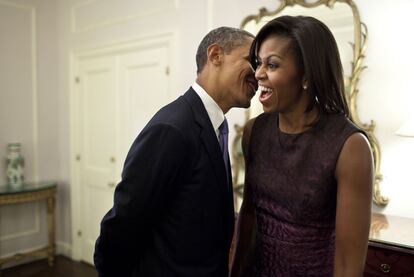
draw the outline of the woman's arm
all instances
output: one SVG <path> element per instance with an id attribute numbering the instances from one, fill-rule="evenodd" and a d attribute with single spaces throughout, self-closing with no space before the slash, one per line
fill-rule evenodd
<path id="1" fill-rule="evenodd" d="M 365 263 L 370 225 L 372 196 L 373 174 L 373 162 L 371 149 L 368 141 L 364 135 L 360 133 L 355 133 L 350 136 L 345 143 L 339 156 L 336 168 L 337 188 L 336 229 L 334 277 L 362 277 Z"/>
<path id="2" fill-rule="evenodd" d="M 238 277 L 242 272 L 243 268 L 248 261 L 253 247 L 254 237 L 254 230 L 256 223 L 256 219 L 255 208 L 253 204 L 249 190 L 249 186 L 245 184 L 243 194 L 243 202 L 238 217 L 235 238 L 235 248 L 230 271 L 230 277 Z M 250 142 L 250 136 L 254 120 L 254 118 L 246 123 L 243 133 L 242 143 L 242 147 L 245 160 L 245 167 L 247 170 L 248 162 L 248 150 Z"/>

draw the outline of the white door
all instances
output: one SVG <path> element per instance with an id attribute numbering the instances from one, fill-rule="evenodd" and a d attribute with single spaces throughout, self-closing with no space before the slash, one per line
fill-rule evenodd
<path id="1" fill-rule="evenodd" d="M 89 263 L 93 263 L 94 246 L 100 230 L 100 222 L 105 214 L 113 205 L 113 196 L 115 185 L 119 182 L 124 161 L 128 150 L 134 139 L 157 110 L 169 101 L 169 80 L 167 62 L 167 50 L 165 46 L 125 52 L 115 52 L 106 56 L 79 59 L 77 68 L 79 79 L 77 92 L 78 106 L 75 110 L 79 111 L 76 130 L 78 136 L 76 144 L 80 152 L 79 169 L 79 193 L 80 215 L 78 235 L 80 252 L 80 259 Z"/>
<path id="2" fill-rule="evenodd" d="M 81 229 L 80 233 L 81 241 L 81 259 L 93 264 L 94 245 L 98 235 L 100 220 L 112 205 L 113 192 L 115 184 L 116 131 L 116 68 L 115 57 L 105 57 L 103 58 L 85 59 L 80 62 L 79 69 L 79 97 L 80 101 L 79 118 L 80 152 L 81 212 Z"/>
<path id="3" fill-rule="evenodd" d="M 124 54 L 119 57 L 120 71 L 120 80 L 121 90 L 123 94 L 120 111 L 121 127 L 121 156 L 123 161 L 133 141 L 146 124 L 159 108 L 170 102 L 168 93 L 169 89 L 169 80 L 167 58 L 167 47 L 156 47 L 158 48 L 142 49 L 140 51 Z"/>

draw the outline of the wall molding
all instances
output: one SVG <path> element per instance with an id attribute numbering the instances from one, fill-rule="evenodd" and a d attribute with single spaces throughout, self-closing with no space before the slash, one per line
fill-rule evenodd
<path id="1" fill-rule="evenodd" d="M 105 55 L 115 52 L 128 51 L 132 49 L 139 49 L 151 47 L 155 45 L 167 45 L 171 46 L 173 44 L 172 41 L 174 38 L 175 34 L 171 32 L 166 32 L 162 33 L 156 34 L 118 41 L 99 46 L 90 47 L 81 49 L 76 49 L 72 51 L 72 55 L 81 58 L 91 57 Z"/>
<path id="2" fill-rule="evenodd" d="M 62 255 L 69 258 L 72 258 L 72 245 L 68 243 L 61 241 L 56 241 L 56 255 Z"/>
<path id="3" fill-rule="evenodd" d="M 18 4 L 14 2 L 4 0 L 0 0 L 0 5 L 7 6 L 7 7 L 11 7 L 19 9 L 31 10 L 35 8 L 35 7 L 30 5 Z"/>
<path id="4" fill-rule="evenodd" d="M 207 0 L 207 32 L 211 31 L 213 29 L 214 25 L 214 0 Z"/>
<path id="5" fill-rule="evenodd" d="M 38 169 L 39 156 L 38 153 L 38 103 L 37 80 L 37 52 L 36 13 L 36 7 L 29 5 L 18 4 L 10 1 L 0 0 L 0 5 L 13 8 L 25 10 L 29 12 L 31 23 L 31 30 L 30 28 L 31 36 L 31 68 L 32 98 L 32 109 L 33 143 L 33 158 L 32 162 L 33 168 L 33 179 L 32 181 L 36 182 L 39 180 Z"/>
<path id="6" fill-rule="evenodd" d="M 6 263 L 3 267 L 2 265 L 2 269 L 7 268 L 13 267 L 18 265 L 34 261 L 44 259 L 43 257 L 35 256 L 28 256 L 30 257 L 26 257 L 20 260 L 13 261 Z M 10 252 L 0 256 L 2 258 L 12 257 L 13 256 L 20 253 L 24 252 L 28 252 L 33 251 L 46 246 L 46 244 L 44 245 L 40 245 L 33 247 L 17 250 L 19 251 Z"/>
<path id="7" fill-rule="evenodd" d="M 0 242 L 3 242 L 16 239 L 19 238 L 33 235 L 42 233 L 41 232 L 40 225 L 40 214 L 39 203 L 36 202 L 35 205 L 35 214 L 34 212 L 35 222 L 33 228 L 23 231 L 11 234 L 5 235 L 0 236 Z"/>
<path id="8" fill-rule="evenodd" d="M 129 15 L 125 16 L 115 17 L 113 19 L 107 20 L 102 21 L 87 25 L 83 27 L 78 25 L 77 16 L 77 11 L 96 2 L 100 0 L 88 0 L 75 5 L 71 9 L 70 15 L 71 27 L 71 31 L 76 34 L 104 28 L 110 27 L 122 24 L 139 19 L 157 15 L 166 12 L 176 10 L 179 4 L 177 0 L 174 1 L 172 7 L 159 7 L 150 11 L 142 12 Z"/>
<path id="9" fill-rule="evenodd" d="M 39 182 L 38 167 L 38 163 L 39 159 L 38 150 L 39 145 L 38 144 L 38 102 L 37 79 L 37 35 L 36 31 L 37 27 L 36 14 L 36 9 L 33 7 L 31 10 L 31 15 L 32 27 L 31 29 L 32 35 L 32 92 L 33 102 L 32 100 L 33 116 L 33 173 L 34 171 L 33 178 L 35 182 Z"/>

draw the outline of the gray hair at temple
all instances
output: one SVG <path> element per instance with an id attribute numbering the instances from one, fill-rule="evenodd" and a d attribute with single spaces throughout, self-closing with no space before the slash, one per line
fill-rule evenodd
<path id="1" fill-rule="evenodd" d="M 254 35 L 244 30 L 239 29 L 230 27 L 219 27 L 209 32 L 202 40 L 198 48 L 196 56 L 197 74 L 201 72 L 205 65 L 207 60 L 207 50 L 210 45 L 214 44 L 218 44 L 223 49 L 226 54 L 230 53 L 232 50 L 242 45 L 246 42 L 248 38 L 254 38 Z"/>

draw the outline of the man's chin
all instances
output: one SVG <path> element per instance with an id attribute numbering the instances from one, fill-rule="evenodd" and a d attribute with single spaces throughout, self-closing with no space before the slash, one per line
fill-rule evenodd
<path id="1" fill-rule="evenodd" d="M 246 109 L 250 107 L 251 105 L 251 101 L 249 100 L 248 102 L 244 103 L 242 103 L 244 104 L 239 107 L 244 108 Z"/>

